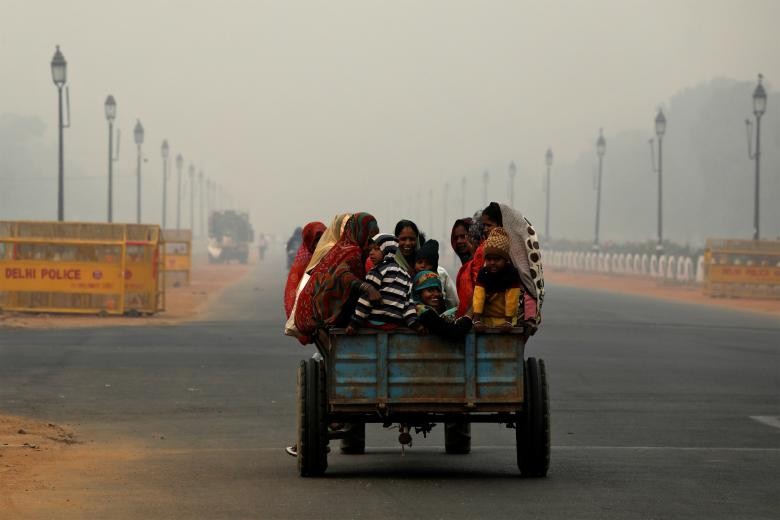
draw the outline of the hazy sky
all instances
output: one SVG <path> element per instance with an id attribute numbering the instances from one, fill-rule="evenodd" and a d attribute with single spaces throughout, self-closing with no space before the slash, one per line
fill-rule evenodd
<path id="1" fill-rule="evenodd" d="M 224 184 L 252 214 L 259 230 L 272 227 L 284 231 L 314 218 L 327 221 L 336 211 L 373 210 L 386 227 L 402 216 L 429 218 L 408 210 L 419 193 L 424 203 L 434 187 L 436 232 L 441 229 L 441 186 L 449 179 L 459 186 L 451 191 L 449 213 L 454 217 L 461 176 L 469 176 L 469 210 L 481 204 L 480 172 L 491 169 L 490 199 L 505 198 L 507 162 L 518 163 L 518 183 L 530 183 L 538 196 L 545 149 L 552 145 L 557 163 L 569 163 L 592 145 L 601 126 L 607 135 L 635 127 L 651 132 L 655 110 L 679 90 L 719 77 L 750 79 L 762 71 L 770 84 L 780 78 L 780 1 L 739 0 L 437 1 L 195 1 L 136 0 L 132 2 L 0 0 L 0 112 L 39 116 L 48 124 L 46 139 L 51 145 L 52 176 L 56 176 L 56 94 L 48 65 L 58 43 L 68 62 L 73 127 L 66 131 L 67 173 L 106 174 L 106 125 L 102 102 L 112 93 L 118 102 L 118 125 L 123 133 L 119 173 L 123 178 L 117 202 L 120 219 L 133 219 L 135 157 L 131 134 L 137 117 L 146 128 L 144 180 L 151 188 L 160 184 L 160 142 L 167 137 L 173 150 Z M 81 219 L 101 219 L 104 213 L 104 179 L 80 184 L 95 190 L 95 206 L 69 209 Z M 157 206 L 146 213 L 158 218 Z"/>

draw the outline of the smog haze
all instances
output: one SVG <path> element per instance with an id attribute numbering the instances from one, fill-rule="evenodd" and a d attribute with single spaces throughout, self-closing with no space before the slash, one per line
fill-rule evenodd
<path id="1" fill-rule="evenodd" d="M 400 218 L 412 218 L 437 239 L 462 211 L 461 179 L 466 177 L 468 215 L 483 205 L 482 175 L 489 170 L 488 199 L 507 201 L 508 163 L 517 164 L 516 205 L 539 225 L 545 216 L 544 155 L 549 146 L 553 152 L 550 223 L 552 237 L 587 240 L 592 236 L 595 197 L 592 182 L 597 163 L 595 144 L 601 127 L 605 136 L 602 233 L 605 240 L 651 240 L 655 236 L 656 186 L 648 144 L 657 110 L 662 107 L 669 122 L 664 140 L 665 220 L 669 239 L 699 245 L 709 236 L 751 237 L 753 222 L 753 163 L 748 158 L 745 118 L 753 118 L 751 94 L 762 72 L 769 102 L 762 126 L 762 235 L 780 236 L 780 143 L 780 105 L 777 94 L 780 3 L 772 1 L 489 1 L 192 2 L 140 0 L 132 3 L 4 0 L 0 28 L 0 219 L 56 220 L 57 160 L 57 96 L 49 64 L 58 44 L 68 62 L 71 126 L 64 130 L 66 220 L 105 221 L 108 133 L 103 104 L 108 94 L 116 97 L 121 146 L 115 169 L 115 221 L 135 221 L 136 152 L 132 130 L 139 119 L 145 128 L 142 165 L 144 222 L 160 223 L 162 174 L 160 143 L 167 138 L 173 156 L 183 154 L 185 174 L 190 163 L 229 192 L 234 207 L 249 210 L 256 230 L 286 238 L 294 228 L 311 220 L 329 221 L 336 212 L 372 211 L 386 231 Z M 169 183 L 169 223 L 176 207 Z M 450 183 L 446 208 L 442 208 L 446 182 Z"/>

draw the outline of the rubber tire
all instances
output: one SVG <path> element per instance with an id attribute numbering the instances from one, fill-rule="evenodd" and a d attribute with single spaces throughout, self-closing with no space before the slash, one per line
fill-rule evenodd
<path id="1" fill-rule="evenodd" d="M 469 454 L 471 450 L 471 423 L 445 423 L 444 427 L 445 447 L 446 454 Z"/>
<path id="2" fill-rule="evenodd" d="M 341 453 L 346 454 L 364 454 L 365 452 L 366 427 L 365 423 L 348 423 L 344 425 L 344 429 L 347 434 L 345 438 L 341 439 L 340 448 Z"/>
<path id="3" fill-rule="evenodd" d="M 517 462 L 518 468 L 523 476 L 537 478 L 546 476 L 549 470 L 550 458 L 550 422 L 548 386 L 544 361 L 530 358 L 526 362 L 526 371 L 524 376 L 525 390 L 525 406 L 523 411 L 518 413 L 518 419 L 516 425 Z"/>
<path id="4" fill-rule="evenodd" d="M 298 434 L 297 443 L 298 453 L 297 458 L 299 474 L 303 477 L 314 477 L 321 476 L 327 470 L 327 425 L 325 419 L 325 376 L 323 364 L 313 359 L 307 359 L 300 362 L 298 373 Z"/>

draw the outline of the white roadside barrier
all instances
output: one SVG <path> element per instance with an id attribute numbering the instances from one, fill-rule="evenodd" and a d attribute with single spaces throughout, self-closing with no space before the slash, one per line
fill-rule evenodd
<path id="1" fill-rule="evenodd" d="M 700 283 L 704 281 L 703 265 L 704 261 L 702 255 L 695 258 L 686 256 L 635 254 L 574 251 L 548 251 L 546 255 L 546 262 L 551 268 L 578 272 L 647 277 L 681 284 Z"/>

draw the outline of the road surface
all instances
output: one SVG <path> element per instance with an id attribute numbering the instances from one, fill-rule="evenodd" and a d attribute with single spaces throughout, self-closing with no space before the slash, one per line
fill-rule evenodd
<path id="1" fill-rule="evenodd" d="M 71 425 L 83 443 L 74 449 L 110 450 L 115 446 L 132 446 L 133 456 L 113 461 L 112 478 L 90 480 L 90 472 L 38 492 L 38 502 L 73 500 L 60 517 L 145 518 L 447 518 L 542 518 L 551 519 L 670 518 L 777 519 L 780 511 L 780 324 L 776 319 L 634 297 L 552 286 L 548 288 L 543 329 L 530 343 L 526 354 L 546 359 L 551 389 L 553 459 L 548 479 L 519 479 L 515 461 L 514 432 L 496 425 L 474 425 L 471 455 L 445 456 L 441 426 L 427 439 L 418 438 L 402 457 L 394 431 L 368 426 L 368 454 L 358 457 L 332 453 L 325 478 L 300 479 L 293 459 L 282 450 L 295 436 L 295 373 L 298 362 L 313 351 L 281 335 L 282 255 L 258 265 L 244 282 L 228 290 L 203 321 L 176 326 L 65 330 L 0 330 L 0 412 Z"/>

